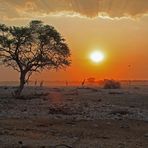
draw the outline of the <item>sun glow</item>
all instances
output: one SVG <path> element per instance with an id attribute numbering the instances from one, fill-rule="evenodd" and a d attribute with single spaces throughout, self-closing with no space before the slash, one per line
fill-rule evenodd
<path id="1" fill-rule="evenodd" d="M 90 54 L 90 58 L 93 62 L 98 63 L 103 61 L 105 57 L 104 53 L 100 51 L 94 51 Z"/>

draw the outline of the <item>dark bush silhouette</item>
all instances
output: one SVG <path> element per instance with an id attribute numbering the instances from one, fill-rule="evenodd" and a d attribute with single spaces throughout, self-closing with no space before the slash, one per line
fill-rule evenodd
<path id="1" fill-rule="evenodd" d="M 95 78 L 93 77 L 89 77 L 91 78 L 87 78 L 87 82 L 90 84 L 96 83 L 95 82 Z"/>
<path id="2" fill-rule="evenodd" d="M 3 24 L 0 25 L 0 64 L 4 64 L 5 66 L 9 66 L 16 70 L 20 73 L 20 83 L 19 87 L 15 93 L 16 96 L 20 96 L 21 93 L 24 87 L 24 86 L 29 79 L 33 72 L 40 72 L 44 69 L 46 68 L 51 70 L 52 69 L 58 69 L 63 68 L 70 65 L 70 61 L 69 59 L 70 55 L 70 51 L 66 43 L 65 44 L 65 40 L 54 28 L 54 27 L 48 25 L 44 25 L 41 21 L 31 21 L 29 25 L 24 27 L 9 27 Z"/>
<path id="3" fill-rule="evenodd" d="M 104 87 L 103 85 L 104 89 L 117 89 L 121 88 L 121 86 L 120 82 L 113 80 L 104 80 Z"/>

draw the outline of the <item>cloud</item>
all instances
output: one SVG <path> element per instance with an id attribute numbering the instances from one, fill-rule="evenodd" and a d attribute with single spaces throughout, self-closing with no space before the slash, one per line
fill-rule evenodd
<path id="1" fill-rule="evenodd" d="M 31 18 L 36 16 L 41 17 L 47 16 L 50 15 L 64 13 L 70 15 L 78 14 L 82 16 L 93 18 L 93 17 L 102 16 L 108 16 L 112 18 L 130 17 L 134 17 L 133 18 L 142 16 L 148 14 L 148 0 L 20 0 L 0 0 L 0 16 L 2 19 L 6 19 L 6 18 L 10 19 L 21 18 Z"/>

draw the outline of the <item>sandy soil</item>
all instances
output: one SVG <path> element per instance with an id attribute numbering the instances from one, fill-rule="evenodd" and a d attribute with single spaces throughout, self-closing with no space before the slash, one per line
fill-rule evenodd
<path id="1" fill-rule="evenodd" d="M 90 148 L 148 148 L 148 87 L 144 86 L 139 87 L 125 88 L 114 90 L 107 90 L 95 87 L 87 87 L 83 88 L 71 87 L 66 87 L 50 88 L 46 87 L 42 88 L 36 87 L 28 87 L 24 89 L 23 96 L 19 99 L 13 98 L 11 94 L 15 88 L 13 87 L 0 87 L 0 147 L 11 148 L 31 148 L 35 147 L 40 148 Z"/>

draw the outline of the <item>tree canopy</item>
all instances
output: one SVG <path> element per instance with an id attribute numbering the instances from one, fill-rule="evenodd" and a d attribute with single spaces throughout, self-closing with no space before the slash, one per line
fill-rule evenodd
<path id="1" fill-rule="evenodd" d="M 29 80 L 29 78 L 33 72 L 39 72 L 46 68 L 49 69 L 56 69 L 65 68 L 65 67 L 70 65 L 71 62 L 69 58 L 70 56 L 70 51 L 67 44 L 66 44 L 65 40 L 55 28 L 49 25 L 45 25 L 40 21 L 36 20 L 30 22 L 29 25 L 23 27 L 19 27 L 13 26 L 14 27 L 9 27 L 4 24 L 0 24 L 0 64 L 4 64 L 5 66 L 9 66 L 21 73 L 20 74 L 20 82 L 24 84 Z"/>

